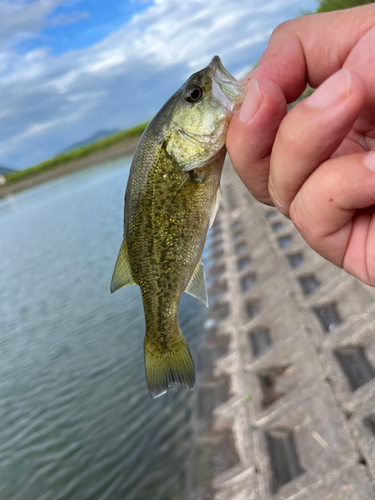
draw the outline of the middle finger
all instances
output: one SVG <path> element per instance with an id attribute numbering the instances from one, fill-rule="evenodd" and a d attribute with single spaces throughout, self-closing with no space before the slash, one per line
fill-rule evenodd
<path id="1" fill-rule="evenodd" d="M 289 206 L 305 181 L 316 168 L 333 154 L 353 126 L 363 103 L 365 91 L 363 80 L 358 74 L 345 70 L 340 70 L 323 83 L 314 94 L 297 105 L 284 119 L 277 134 L 272 152 L 270 165 L 269 192 L 274 203 L 281 213 L 289 217 Z"/>

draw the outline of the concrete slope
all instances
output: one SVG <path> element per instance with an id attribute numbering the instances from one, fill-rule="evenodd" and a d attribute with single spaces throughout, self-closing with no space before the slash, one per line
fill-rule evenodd
<path id="1" fill-rule="evenodd" d="M 189 500 L 372 500 L 375 496 L 375 290 L 364 285 L 321 258 L 304 243 L 292 224 L 272 208 L 264 206 L 253 200 L 227 161 L 222 188 L 222 202 L 217 219 L 210 233 L 210 267 L 206 269 L 210 290 L 210 306 L 205 326 L 207 341 L 200 360 L 194 421 L 194 436 L 188 475 Z"/>

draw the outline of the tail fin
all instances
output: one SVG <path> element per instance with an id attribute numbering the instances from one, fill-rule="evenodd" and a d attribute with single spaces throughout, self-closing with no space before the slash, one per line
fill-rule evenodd
<path id="1" fill-rule="evenodd" d="M 146 334 L 144 345 L 145 368 L 146 372 L 146 380 L 149 392 L 153 399 L 167 392 L 168 388 L 175 383 L 179 383 L 184 387 L 192 390 L 195 383 L 195 372 L 194 363 L 188 346 L 178 326 L 178 341 L 173 343 L 172 349 L 162 351 L 156 350 L 153 345 L 154 344 Z"/>

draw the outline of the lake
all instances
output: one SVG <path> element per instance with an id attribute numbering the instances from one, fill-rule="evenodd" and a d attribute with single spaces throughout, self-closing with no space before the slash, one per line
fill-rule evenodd
<path id="1" fill-rule="evenodd" d="M 190 447 L 191 413 L 195 394 L 176 385 L 157 400 L 151 400 L 146 387 L 143 362 L 144 317 L 139 288 L 135 286 L 123 288 L 111 296 L 109 290 L 110 280 L 122 237 L 124 194 L 131 158 L 126 157 L 69 175 L 20 193 L 0 202 L 0 500 L 180 500 L 184 498 L 186 466 Z M 201 342 L 206 308 L 196 300 L 184 293 L 180 308 L 180 325 L 190 345 L 194 358 Z"/>

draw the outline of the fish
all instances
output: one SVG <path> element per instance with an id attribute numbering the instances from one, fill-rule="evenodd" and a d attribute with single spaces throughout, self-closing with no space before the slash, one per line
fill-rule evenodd
<path id="1" fill-rule="evenodd" d="M 230 120 L 242 103 L 246 89 L 223 66 L 219 57 L 215 56 L 208 66 L 194 74 L 173 94 L 147 126 L 139 142 L 132 161 L 125 196 L 123 241 L 116 262 L 111 283 L 111 294 L 124 286 L 136 284 L 140 287 L 145 315 L 144 360 L 147 386 L 151 397 L 155 398 L 165 393 L 171 385 L 178 383 L 189 389 L 193 389 L 195 382 L 195 369 L 190 350 L 178 324 L 178 312 L 181 295 L 185 292 L 195 297 L 208 306 L 207 290 L 201 257 L 208 230 L 215 218 L 220 202 L 220 180 L 226 153 L 225 142 L 226 133 Z"/>

